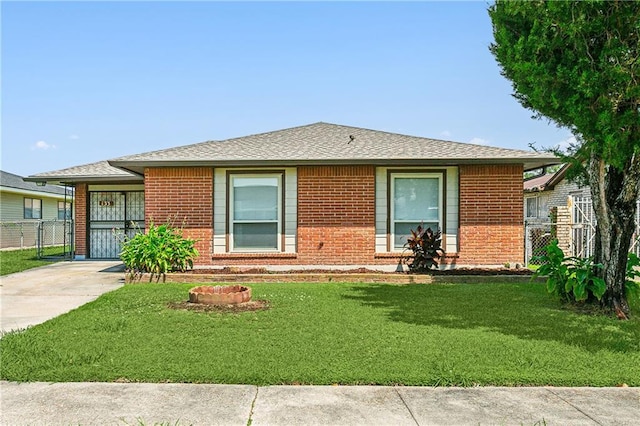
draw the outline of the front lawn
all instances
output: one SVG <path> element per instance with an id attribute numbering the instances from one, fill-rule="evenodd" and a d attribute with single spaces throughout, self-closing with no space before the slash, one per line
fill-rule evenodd
<path id="1" fill-rule="evenodd" d="M 204 313 L 168 309 L 168 303 L 186 300 L 190 284 L 150 284 L 125 286 L 67 314 L 20 333 L 10 332 L 0 340 L 1 357 L 0 378 L 15 381 L 100 381 L 292 384 L 519 385 L 590 386 L 640 385 L 640 309 L 634 305 L 632 320 L 624 322 L 599 316 L 580 315 L 565 309 L 547 295 L 542 285 L 528 284 L 397 285 L 328 283 L 324 284 L 252 284 L 253 298 L 270 300 L 270 310 L 234 314 Z"/>
<path id="2" fill-rule="evenodd" d="M 29 248 L 31 249 L 9 250 L 0 251 L 0 276 L 23 271 L 29 269 L 49 264 L 54 262 L 54 260 L 48 259 L 39 259 L 35 248 Z M 62 256 L 62 247 L 46 247 L 44 253 L 46 256 Z"/>

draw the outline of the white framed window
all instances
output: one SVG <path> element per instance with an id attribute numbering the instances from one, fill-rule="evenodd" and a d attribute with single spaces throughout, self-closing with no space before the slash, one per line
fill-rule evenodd
<path id="1" fill-rule="evenodd" d="M 24 198 L 24 219 L 42 219 L 42 201 L 39 199 L 28 198 Z"/>
<path id="2" fill-rule="evenodd" d="M 415 230 L 421 223 L 425 229 L 429 227 L 434 230 L 443 230 L 443 197 L 443 173 L 391 173 L 390 178 L 390 227 L 389 232 L 391 240 L 391 249 L 395 251 L 401 250 L 406 242 L 411 230 Z"/>
<path id="3" fill-rule="evenodd" d="M 283 225 L 282 210 L 282 192 L 283 178 L 282 173 L 263 173 L 249 174 L 240 173 L 229 175 L 229 204 L 228 221 L 229 251 L 251 252 L 282 251 L 282 229 Z"/>
<path id="4" fill-rule="evenodd" d="M 526 209 L 525 213 L 527 218 L 537 218 L 538 216 L 538 203 L 539 199 L 537 196 L 533 197 L 526 198 Z"/>

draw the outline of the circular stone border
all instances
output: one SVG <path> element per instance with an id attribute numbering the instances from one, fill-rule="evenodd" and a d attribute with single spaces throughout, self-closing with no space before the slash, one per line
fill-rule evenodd
<path id="1" fill-rule="evenodd" d="M 246 286 L 235 284 L 237 285 L 215 285 L 217 286 L 206 285 L 195 287 L 189 290 L 189 302 L 192 303 L 218 305 L 238 304 L 250 302 L 251 298 L 251 288 Z"/>

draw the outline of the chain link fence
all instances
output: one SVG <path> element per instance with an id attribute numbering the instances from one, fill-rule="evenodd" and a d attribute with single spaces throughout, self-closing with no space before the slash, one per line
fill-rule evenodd
<path id="1" fill-rule="evenodd" d="M 73 251 L 73 220 L 54 220 L 52 221 L 10 221 L 0 222 L 0 248 L 7 250 L 15 249 L 36 248 L 38 257 L 71 258 Z"/>
<path id="2" fill-rule="evenodd" d="M 525 266 L 540 264 L 535 259 L 535 257 L 544 254 L 544 247 L 549 244 L 552 240 L 556 239 L 557 230 L 557 226 L 555 223 L 547 222 L 546 223 L 535 222 L 533 223 L 525 223 Z"/>

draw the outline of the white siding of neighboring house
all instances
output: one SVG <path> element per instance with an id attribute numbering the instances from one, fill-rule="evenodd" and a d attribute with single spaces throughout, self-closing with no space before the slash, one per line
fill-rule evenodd
<path id="1" fill-rule="evenodd" d="M 47 195 L 40 193 L 25 191 L 20 193 L 3 191 L 0 194 L 0 220 L 4 222 L 12 221 L 39 220 L 37 219 L 24 219 L 24 198 L 38 199 L 42 201 L 42 220 L 56 220 L 58 217 L 58 201 L 64 201 L 64 196 L 54 197 L 51 194 Z"/>
<path id="2" fill-rule="evenodd" d="M 459 205 L 458 167 L 447 167 L 443 168 L 431 167 L 427 170 L 441 169 L 446 171 L 446 200 L 444 200 L 446 209 L 446 229 L 444 235 L 446 244 L 444 248 L 447 253 L 457 253 L 458 249 Z M 387 214 L 388 210 L 387 205 L 388 200 L 387 191 L 387 186 L 388 167 L 378 167 L 376 170 L 376 219 L 375 223 L 376 241 L 376 253 L 382 253 L 387 252 Z M 402 168 L 393 167 L 392 170 L 402 170 Z M 410 170 L 416 170 L 415 166 L 407 169 Z"/>
<path id="3" fill-rule="evenodd" d="M 241 170 L 245 171 L 253 169 L 236 169 L 214 168 L 214 227 L 213 252 L 216 254 L 226 253 L 226 235 L 227 219 L 226 215 L 227 209 L 226 203 L 227 199 L 226 193 L 227 189 L 227 171 Z M 285 210 L 285 214 L 283 227 L 285 236 L 285 243 L 284 252 L 289 253 L 295 253 L 297 249 L 297 168 L 285 168 L 284 179 L 285 191 L 283 203 Z M 267 171 L 270 169 L 260 168 L 254 170 Z M 283 170 L 282 167 L 274 170 Z"/>

